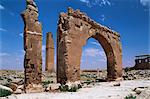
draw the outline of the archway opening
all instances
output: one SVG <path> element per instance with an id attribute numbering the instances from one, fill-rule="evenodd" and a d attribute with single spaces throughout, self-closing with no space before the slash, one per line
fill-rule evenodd
<path id="1" fill-rule="evenodd" d="M 107 75 L 107 60 L 104 49 L 102 47 L 100 43 L 96 39 L 91 37 L 92 38 L 89 38 L 86 42 L 86 46 L 85 44 L 82 48 L 82 54 L 80 67 L 81 71 L 81 80 L 86 81 L 96 81 L 94 80 L 106 81 Z"/>

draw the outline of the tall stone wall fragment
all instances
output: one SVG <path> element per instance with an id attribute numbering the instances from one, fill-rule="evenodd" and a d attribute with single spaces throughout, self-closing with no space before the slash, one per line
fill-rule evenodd
<path id="1" fill-rule="evenodd" d="M 25 78 L 25 82 L 24 87 L 26 92 L 40 92 L 42 88 L 41 87 L 42 66 L 42 26 L 40 22 L 38 20 L 38 9 L 34 1 L 32 0 L 27 0 L 26 3 L 26 9 L 21 15 L 23 19 L 24 23 L 24 47 L 25 53 L 24 60 Z"/>
<path id="2" fill-rule="evenodd" d="M 54 43 L 52 33 L 47 33 L 46 38 L 46 62 L 45 71 L 52 73 L 55 72 L 54 67 Z"/>

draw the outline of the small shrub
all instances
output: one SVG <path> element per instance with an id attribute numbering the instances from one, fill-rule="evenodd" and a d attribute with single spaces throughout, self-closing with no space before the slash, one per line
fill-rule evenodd
<path id="1" fill-rule="evenodd" d="M 78 89 L 82 88 L 81 84 L 78 84 Z"/>
<path id="2" fill-rule="evenodd" d="M 69 92 L 76 92 L 78 88 L 75 86 L 71 87 L 68 91 Z"/>
<path id="3" fill-rule="evenodd" d="M 79 88 L 83 88 L 82 87 L 79 83 L 78 86 L 71 86 L 71 88 L 68 87 L 68 85 L 62 85 L 59 87 L 60 91 L 65 92 L 76 92 Z"/>
<path id="4" fill-rule="evenodd" d="M 87 76 L 84 74 L 79 75 L 82 77 Z"/>
<path id="5" fill-rule="evenodd" d="M 2 76 L 1 78 L 0 76 L 0 80 L 3 80 Z"/>
<path id="6" fill-rule="evenodd" d="M 127 96 L 126 95 L 125 99 L 136 99 L 136 96 L 134 96 L 131 94 Z"/>
<path id="7" fill-rule="evenodd" d="M 12 94 L 9 90 L 1 89 L 0 87 L 0 97 L 4 97 Z"/>
<path id="8" fill-rule="evenodd" d="M 65 92 L 69 90 L 69 89 L 68 85 L 63 85 L 59 86 L 60 91 L 61 91 Z"/>
<path id="9" fill-rule="evenodd" d="M 9 78 L 8 77 L 7 81 L 10 82 L 13 80 Z"/>
<path id="10" fill-rule="evenodd" d="M 83 82 L 86 83 L 88 85 L 92 83 L 92 80 L 91 82 L 88 78 L 87 81 Z"/>
<path id="11" fill-rule="evenodd" d="M 51 81 L 47 80 L 49 81 L 44 81 L 42 82 L 43 86 L 45 86 L 51 83 L 53 83 L 53 81 Z"/>
<path id="12" fill-rule="evenodd" d="M 131 67 L 127 67 L 123 70 L 126 72 L 133 70 L 133 68 Z"/>

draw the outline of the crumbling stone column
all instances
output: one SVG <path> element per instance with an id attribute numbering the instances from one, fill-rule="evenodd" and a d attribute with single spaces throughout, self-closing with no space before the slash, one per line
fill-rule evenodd
<path id="1" fill-rule="evenodd" d="M 25 77 L 25 82 L 24 89 L 25 87 L 25 92 L 40 92 L 42 89 L 40 83 L 41 85 L 42 68 L 42 28 L 41 24 L 38 20 L 38 10 L 37 6 L 33 0 L 27 0 L 26 3 L 26 9 L 21 15 L 23 19 L 24 23 L 24 46 L 25 54 L 24 59 Z"/>
<path id="2" fill-rule="evenodd" d="M 45 71 L 51 72 L 49 73 L 55 72 L 54 67 L 54 43 L 52 33 L 48 32 L 50 33 L 47 33 L 46 38 L 46 62 Z"/>

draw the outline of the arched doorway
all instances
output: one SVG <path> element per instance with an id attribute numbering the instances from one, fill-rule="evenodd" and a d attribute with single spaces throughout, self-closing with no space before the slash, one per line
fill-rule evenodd
<path id="1" fill-rule="evenodd" d="M 82 53 L 80 67 L 82 72 L 83 71 L 87 72 L 90 71 L 94 71 L 96 74 L 97 70 L 106 70 L 107 68 L 107 61 L 105 53 L 101 45 L 97 40 L 93 38 L 89 38 L 86 42 L 85 46 L 82 47 Z"/>
<path id="2" fill-rule="evenodd" d="M 97 40 L 93 38 L 89 38 L 86 42 L 85 46 L 82 47 L 82 53 L 80 67 L 81 72 L 80 73 L 80 81 L 91 82 L 96 81 L 106 81 L 107 77 L 107 61 L 105 53 L 101 45 Z"/>
<path id="3" fill-rule="evenodd" d="M 115 80 L 121 77 L 122 75 L 122 51 L 120 43 L 120 35 L 117 33 L 95 22 L 85 15 L 78 10 L 74 11 L 72 8 L 68 8 L 68 12 L 66 13 L 61 13 L 59 19 L 58 25 L 57 42 L 57 82 L 61 83 L 74 82 L 80 80 L 80 67 L 82 51 L 82 47 L 86 44 L 86 42 L 89 38 L 93 38 L 97 40 L 100 43 L 104 50 L 107 58 L 107 72 L 108 72 L 107 76 L 108 80 Z"/>

